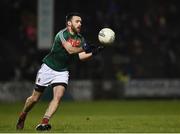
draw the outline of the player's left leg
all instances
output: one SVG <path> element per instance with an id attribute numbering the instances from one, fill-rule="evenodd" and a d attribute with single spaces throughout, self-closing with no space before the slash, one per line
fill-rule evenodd
<path id="1" fill-rule="evenodd" d="M 63 83 L 59 84 L 55 86 L 54 85 L 53 92 L 53 98 L 50 103 L 48 107 L 42 120 L 41 124 L 39 124 L 36 128 L 36 130 L 42 131 L 49 130 L 51 129 L 51 125 L 49 124 L 49 120 L 53 115 L 56 111 L 61 101 L 62 96 L 63 97 L 65 90 L 65 89 L 67 85 L 65 83 L 61 84 Z"/>

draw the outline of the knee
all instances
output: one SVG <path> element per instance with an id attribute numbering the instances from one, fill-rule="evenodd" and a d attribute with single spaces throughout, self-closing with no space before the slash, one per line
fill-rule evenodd
<path id="1" fill-rule="evenodd" d="M 55 96 L 53 97 L 53 101 L 57 102 L 58 103 L 59 103 L 63 95 L 57 95 L 59 96 Z"/>
<path id="2" fill-rule="evenodd" d="M 60 103 L 62 97 L 63 97 L 65 89 L 63 86 L 57 86 L 53 88 L 53 101 L 57 103 Z"/>
<path id="3" fill-rule="evenodd" d="M 39 98 L 37 97 L 31 96 L 26 100 L 34 103 L 38 102 Z"/>

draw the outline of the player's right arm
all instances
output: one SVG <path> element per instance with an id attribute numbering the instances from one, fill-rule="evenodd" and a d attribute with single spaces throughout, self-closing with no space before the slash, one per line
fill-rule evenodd
<path id="1" fill-rule="evenodd" d="M 92 50 L 91 46 L 85 42 L 84 38 L 83 38 L 81 43 L 79 47 L 75 47 L 71 44 L 72 43 L 68 41 L 70 37 L 69 38 L 69 34 L 66 29 L 62 30 L 58 33 L 58 36 L 60 40 L 61 44 L 66 50 L 69 54 L 73 54 L 83 52 L 90 53 Z"/>
<path id="2" fill-rule="evenodd" d="M 73 47 L 73 46 L 70 42 L 66 41 L 62 41 L 62 43 L 64 47 L 66 50 L 66 52 L 67 50 L 69 54 L 71 54 L 83 52 L 89 53 L 92 52 L 92 47 L 84 41 L 82 43 L 80 47 Z"/>
<path id="3" fill-rule="evenodd" d="M 82 47 L 73 47 L 71 43 L 67 41 L 69 38 L 69 34 L 68 34 L 66 29 L 61 30 L 58 34 L 58 36 L 60 40 L 61 44 L 66 50 L 69 54 L 73 54 L 83 52 L 84 51 Z"/>
<path id="4" fill-rule="evenodd" d="M 63 46 L 69 54 L 73 54 L 83 52 L 84 51 L 82 47 L 74 47 L 71 45 L 72 44 L 66 41 L 63 41 L 62 44 Z"/>

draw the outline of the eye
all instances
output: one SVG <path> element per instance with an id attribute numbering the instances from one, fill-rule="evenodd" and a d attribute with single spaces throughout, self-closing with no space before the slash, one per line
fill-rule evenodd
<path id="1" fill-rule="evenodd" d="M 78 23 L 81 23 L 81 20 L 77 20 L 74 22 Z"/>

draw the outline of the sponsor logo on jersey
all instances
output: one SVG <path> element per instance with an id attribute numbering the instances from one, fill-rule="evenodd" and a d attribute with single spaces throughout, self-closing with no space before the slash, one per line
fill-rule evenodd
<path id="1" fill-rule="evenodd" d="M 71 43 L 72 46 L 75 47 L 79 47 L 81 42 L 80 40 L 77 40 L 70 38 L 67 40 L 70 44 Z"/>

